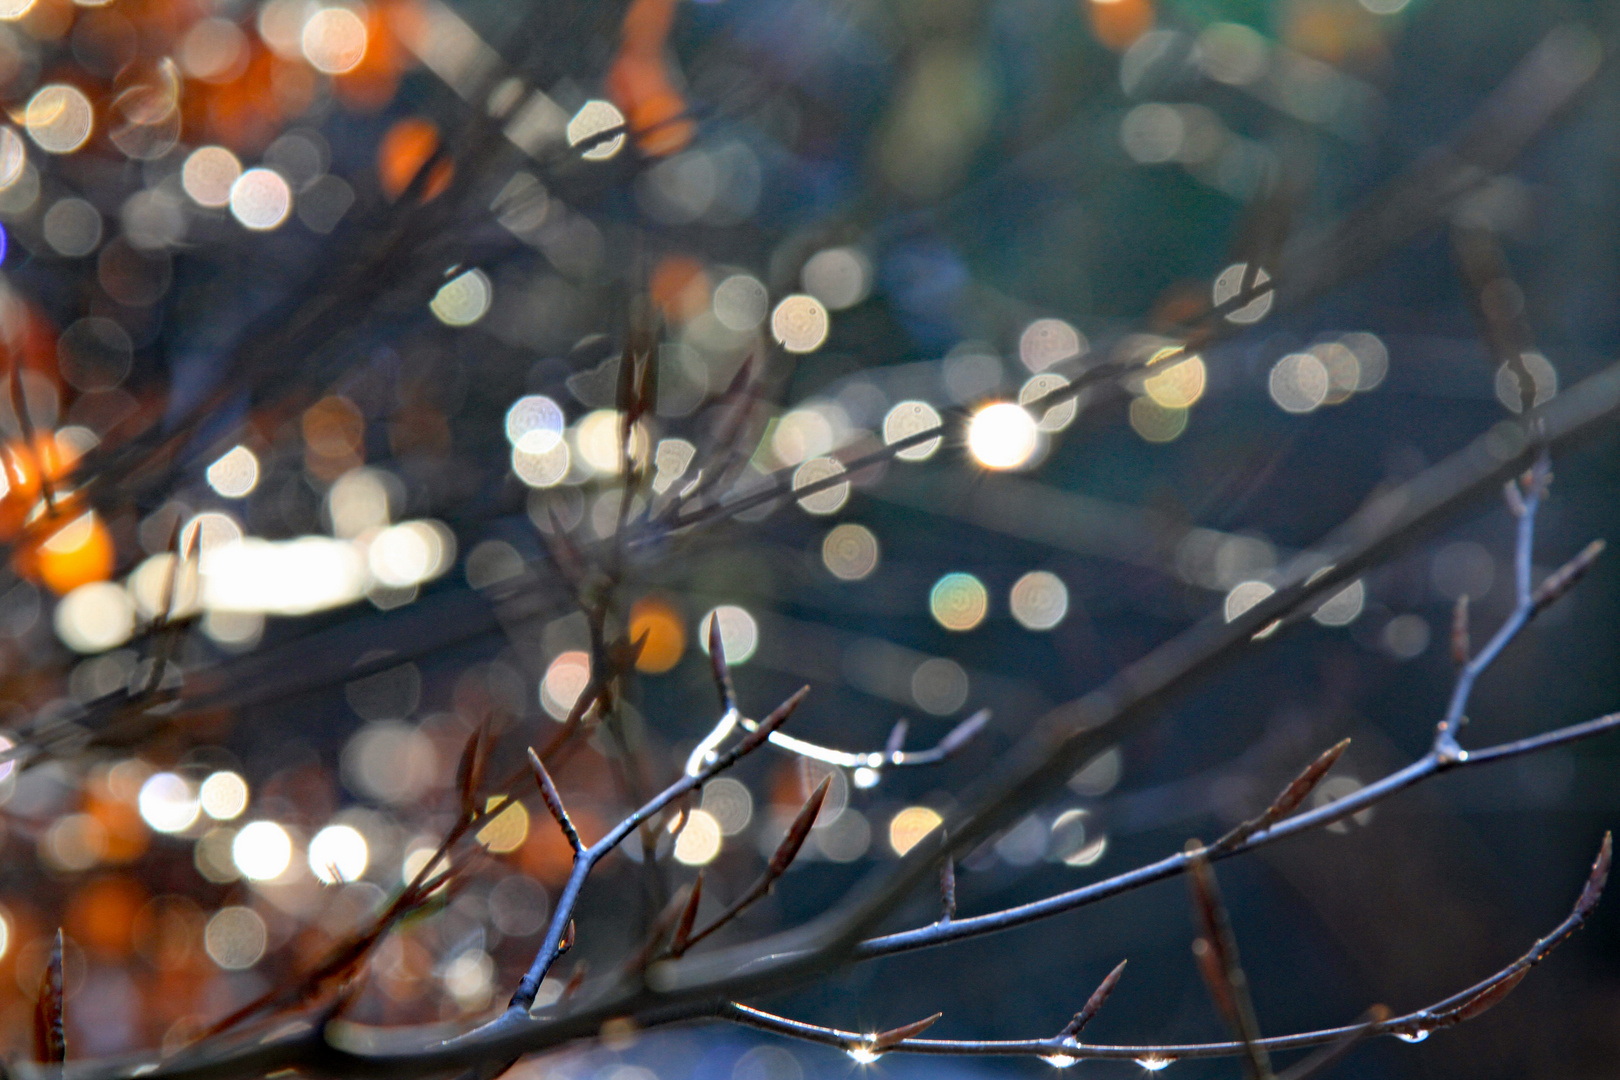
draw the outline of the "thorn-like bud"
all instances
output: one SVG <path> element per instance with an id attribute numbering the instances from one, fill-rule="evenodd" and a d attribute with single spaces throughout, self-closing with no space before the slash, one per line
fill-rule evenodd
<path id="1" fill-rule="evenodd" d="M 558 946 L 557 957 L 559 958 L 571 950 L 576 941 L 576 924 L 574 920 L 570 919 Z"/>
<path id="2" fill-rule="evenodd" d="M 1485 988 L 1469 1000 L 1458 1006 L 1453 1014 L 1457 1022 L 1469 1021 L 1482 1014 L 1502 1001 L 1529 974 L 1529 967 L 1524 967 Z"/>
<path id="3" fill-rule="evenodd" d="M 956 915 L 956 885 L 953 856 L 947 852 L 941 864 L 940 877 L 940 887 L 942 907 L 941 922 L 950 922 Z M 943 838 L 944 831 L 942 828 L 941 833 Z"/>
<path id="4" fill-rule="evenodd" d="M 462 818 L 469 820 L 475 815 L 477 808 L 476 795 L 482 784 L 486 761 L 486 725 L 481 721 L 467 740 L 458 767 L 457 782 Z"/>
<path id="5" fill-rule="evenodd" d="M 1588 879 L 1576 904 L 1576 912 L 1583 918 L 1589 915 L 1601 898 L 1610 871 L 1612 855 L 1612 833 L 1606 832 Z"/>
<path id="6" fill-rule="evenodd" d="M 1321 754 L 1297 776 L 1279 796 L 1270 809 L 1278 819 L 1292 812 L 1308 797 L 1350 745 L 1350 738 L 1345 738 Z"/>
<path id="7" fill-rule="evenodd" d="M 617 651 L 619 654 L 615 659 L 616 666 L 622 671 L 627 671 L 635 667 L 639 661 L 651 636 L 651 627 L 647 627 L 635 639 L 622 643 Z"/>
<path id="8" fill-rule="evenodd" d="M 793 862 L 809 835 L 830 786 L 831 775 L 827 775 L 801 809 L 761 875 L 752 886 L 709 924 L 691 936 L 686 943 L 687 949 L 703 940 L 727 924 L 758 900 L 770 893 L 776 881 Z"/>
<path id="9" fill-rule="evenodd" d="M 1348 737 L 1325 751 L 1296 776 L 1261 815 L 1239 825 L 1218 840 L 1213 846 L 1213 850 L 1226 851 L 1234 848 L 1256 833 L 1268 828 L 1297 809 L 1320 783 L 1350 744 Z"/>
<path id="10" fill-rule="evenodd" d="M 1118 983 L 1128 962 L 1123 959 L 1102 981 L 1092 993 L 1081 1009 L 1059 1034 L 1061 1038 L 1075 1039 L 1100 1010 Z"/>
<path id="11" fill-rule="evenodd" d="M 1454 606 L 1451 630 L 1451 649 L 1453 662 L 1460 668 L 1466 666 L 1471 658 L 1471 644 L 1469 630 L 1469 595 L 1464 593 L 1458 596 Z"/>
<path id="12" fill-rule="evenodd" d="M 811 832 L 829 790 L 832 777 L 830 773 L 825 777 L 803 805 L 791 825 L 787 833 L 770 860 L 767 873 L 773 880 L 785 872 L 794 860 Z"/>
<path id="13" fill-rule="evenodd" d="M 735 753 L 739 757 L 750 753 L 769 738 L 770 734 L 785 723 L 810 691 L 809 685 L 803 687 L 788 699 L 757 725 L 739 744 Z"/>
<path id="14" fill-rule="evenodd" d="M 1244 1045 L 1248 1075 L 1252 1078 L 1272 1076 L 1267 1050 L 1259 1044 L 1259 1029 L 1228 913 L 1222 901 L 1217 880 L 1204 849 L 1200 846 L 1190 854 L 1189 873 L 1195 919 L 1201 934 L 1193 943 L 1193 952 L 1214 1003 L 1234 1034 Z"/>
<path id="15" fill-rule="evenodd" d="M 1532 607 L 1534 611 L 1540 611 L 1554 602 L 1571 589 L 1590 569 L 1592 565 L 1605 549 L 1606 541 L 1597 538 L 1587 545 L 1583 550 L 1544 580 L 1532 595 Z"/>
<path id="16" fill-rule="evenodd" d="M 869 1044 L 871 1050 L 881 1052 L 891 1049 L 907 1039 L 915 1037 L 925 1031 L 941 1018 L 942 1013 L 937 1012 L 930 1017 L 877 1034 L 872 1037 Z"/>
<path id="17" fill-rule="evenodd" d="M 37 1059 L 44 1064 L 59 1065 L 65 1061 L 66 1050 L 63 963 L 64 941 L 62 932 L 59 927 L 41 977 L 35 1012 L 35 1047 Z"/>
<path id="18" fill-rule="evenodd" d="M 712 673 L 720 699 L 722 710 L 728 712 L 735 708 L 735 696 L 728 663 L 725 657 L 720 622 L 718 616 L 711 616 L 708 636 L 710 664 Z"/>
<path id="19" fill-rule="evenodd" d="M 632 334 L 621 353 L 617 371 L 615 400 L 626 429 L 635 422 L 638 404 L 636 393 L 638 358 L 635 347 L 634 334 Z"/>
<path id="20" fill-rule="evenodd" d="M 1509 510 L 1514 518 L 1523 518 L 1527 512 L 1527 507 L 1518 480 L 1514 478 L 1505 482 L 1503 490 L 1504 498 Z"/>
<path id="21" fill-rule="evenodd" d="M 531 746 L 528 750 L 528 756 L 543 802 L 561 829 L 574 852 L 579 853 L 584 847 L 568 815 L 553 781 L 536 751 Z"/>

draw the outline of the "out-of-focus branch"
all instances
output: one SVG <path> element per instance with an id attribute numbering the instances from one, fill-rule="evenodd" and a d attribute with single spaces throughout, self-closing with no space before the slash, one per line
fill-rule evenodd
<path id="1" fill-rule="evenodd" d="M 1245 1070 L 1249 1080 L 1273 1080 L 1269 1056 L 1260 1043 L 1260 1033 L 1248 986 L 1247 976 L 1241 965 L 1235 935 L 1215 877 L 1201 843 L 1189 841 L 1193 906 L 1200 933 L 1193 943 L 1193 952 L 1218 1012 L 1243 1045 Z"/>

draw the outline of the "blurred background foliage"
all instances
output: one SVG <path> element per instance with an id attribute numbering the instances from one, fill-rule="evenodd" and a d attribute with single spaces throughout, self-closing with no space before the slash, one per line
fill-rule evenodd
<path id="1" fill-rule="evenodd" d="M 1620 138 L 1611 5 L 1525 0 L 714 0 L 466 0 L 0 0 L 0 179 L 9 445 L 0 526 L 14 553 L 0 592 L 0 688 L 10 740 L 51 754 L 4 779 L 0 1024 L 21 1054 L 50 932 L 66 926 L 73 1056 L 173 1044 L 319 954 L 417 868 L 447 820 L 457 754 L 473 724 L 500 715 L 502 767 L 552 732 L 589 679 L 589 635 L 546 545 L 559 527 L 591 551 L 621 528 L 613 415 L 618 358 L 641 312 L 657 313 L 656 495 L 688 483 L 750 355 L 765 410 L 739 488 L 878 448 L 932 415 L 1047 391 L 1104 354 L 1162 346 L 1252 276 L 1367 203 L 1446 143 L 1549 32 L 1591 80 L 1519 158 L 1342 281 L 1327 247 L 1316 296 L 1243 308 L 1175 379 L 1054 408 L 1022 449 L 963 438 L 852 476 L 853 484 L 680 534 L 637 531 L 609 622 L 649 641 L 622 703 L 622 746 L 600 735 L 556 771 L 583 833 L 598 835 L 626 803 L 622 788 L 672 777 L 715 716 L 701 640 L 718 616 L 745 707 L 759 713 L 809 681 L 796 732 L 844 749 L 876 749 L 900 715 L 923 746 L 981 707 L 994 719 L 964 755 L 932 770 L 836 771 L 830 805 L 791 877 L 742 927 L 755 934 L 821 913 L 872 864 L 917 841 L 962 786 L 1054 704 L 1074 698 L 1208 610 L 1241 608 L 1277 561 L 1523 405 L 1489 331 L 1508 325 L 1538 402 L 1612 362 L 1619 344 Z M 1449 609 L 1466 592 L 1481 627 L 1510 609 L 1511 518 L 1478 505 L 1075 775 L 1070 793 L 963 861 L 962 910 L 1008 906 L 1155 858 L 1251 815 L 1320 748 L 1353 736 L 1331 796 L 1421 755 L 1449 690 Z M 1407 1008 L 1493 972 L 1560 917 L 1618 800 L 1613 737 L 1437 781 L 1336 828 L 1221 867 L 1266 1031 L 1340 1023 L 1376 1000 Z M 1019 931 L 859 967 L 783 1000 L 792 1015 L 864 1030 L 944 1010 L 941 1034 L 1002 1038 L 1056 1029 L 1121 956 L 1133 966 L 1093 1033 L 1112 1042 L 1221 1038 L 1189 955 L 1185 891 L 1168 883 Z M 483 837 L 496 856 L 472 886 L 383 945 L 356 1016 L 397 1023 L 479 1016 L 525 968 L 568 855 L 547 821 L 514 811 Z M 1611 908 L 1498 1011 L 1419 1046 L 1370 1045 L 1339 1069 L 1344 1077 L 1604 1076 L 1620 1056 L 1620 923 Z M 1464 741 L 1500 742 L 1615 708 L 1617 578 L 1603 565 L 1484 678 Z M 661 851 L 677 879 L 706 863 L 721 896 L 749 882 L 822 769 L 762 755 L 704 797 L 702 820 Z M 795 1079 L 850 1072 L 838 1053 L 693 1029 L 521 1066 L 539 1077 Z M 1613 523 L 1620 476 L 1612 437 L 1559 460 L 1537 562 L 1554 566 Z M 580 953 L 605 968 L 636 943 L 647 905 L 633 851 L 605 863 L 581 920 Z M 873 1070 L 901 1075 L 1035 1074 L 1045 1064 L 883 1060 Z M 117 706 L 155 674 L 168 709 L 129 723 Z M 1184 1062 L 1177 1075 L 1233 1075 L 1235 1064 Z"/>

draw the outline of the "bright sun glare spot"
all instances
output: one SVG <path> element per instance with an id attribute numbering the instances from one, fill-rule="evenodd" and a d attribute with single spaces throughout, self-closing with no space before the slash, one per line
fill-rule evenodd
<path id="1" fill-rule="evenodd" d="M 272 821 L 261 820 L 250 823 L 237 833 L 232 844 L 232 860 L 244 877 L 254 881 L 268 881 L 281 875 L 291 863 L 292 853 L 291 838 L 283 827 Z"/>
<path id="2" fill-rule="evenodd" d="M 190 827 L 199 817 L 199 801 L 189 782 L 173 772 L 161 772 L 153 775 L 144 782 L 138 795 L 137 804 L 143 820 L 155 831 L 168 834 L 180 833 Z"/>
<path id="3" fill-rule="evenodd" d="M 324 884 L 335 884 L 358 880 L 365 872 L 369 859 L 368 847 L 364 836 L 352 826 L 340 824 L 325 827 L 313 837 L 308 848 L 308 861 L 311 872 Z"/>
<path id="4" fill-rule="evenodd" d="M 1035 419 L 1021 406 L 1008 402 L 1001 402 L 986 407 L 975 414 L 969 426 L 968 443 L 970 452 L 979 463 L 988 468 L 1000 470 L 1015 469 L 1029 461 L 1039 446 L 1039 433 Z"/>

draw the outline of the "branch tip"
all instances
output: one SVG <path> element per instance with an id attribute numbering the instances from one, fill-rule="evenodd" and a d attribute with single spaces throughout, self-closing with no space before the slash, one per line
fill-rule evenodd
<path id="1" fill-rule="evenodd" d="M 891 730 L 885 744 L 884 757 L 886 763 L 892 763 L 897 762 L 902 752 L 909 725 L 907 720 L 899 719 Z"/>
<path id="2" fill-rule="evenodd" d="M 1319 784 L 1348 747 L 1351 740 L 1347 737 L 1322 753 L 1294 778 L 1262 814 L 1239 825 L 1218 840 L 1210 850 L 1217 852 L 1229 852 L 1255 834 L 1267 829 L 1296 810 Z"/>
<path id="3" fill-rule="evenodd" d="M 529 761 L 543 801 L 564 834 L 575 854 L 577 855 L 584 849 L 581 840 L 567 813 L 559 794 L 539 754 L 531 747 L 528 750 Z"/>
<path id="4" fill-rule="evenodd" d="M 1606 831 L 1588 879 L 1576 904 L 1576 913 L 1583 919 L 1592 912 L 1600 900 L 1608 879 L 1612 860 L 1612 833 Z"/>
<path id="5" fill-rule="evenodd" d="M 1550 575 L 1536 589 L 1531 598 L 1532 611 L 1539 611 L 1556 601 L 1573 587 L 1587 573 L 1606 547 L 1606 541 L 1600 538 L 1592 541 L 1579 553 Z"/>
<path id="6" fill-rule="evenodd" d="M 709 653 L 712 675 L 715 682 L 723 711 L 729 712 L 735 708 L 735 694 L 728 663 L 724 654 L 723 639 L 719 619 L 717 615 L 711 617 L 708 637 L 709 641 Z"/>
<path id="7" fill-rule="evenodd" d="M 907 1039 L 915 1037 L 928 1029 L 942 1017 L 942 1012 L 938 1012 L 924 1019 L 876 1034 L 869 1039 L 868 1048 L 875 1052 L 882 1052 L 891 1049 Z"/>
<path id="8" fill-rule="evenodd" d="M 478 789 L 482 786 L 487 756 L 486 723 L 481 721 L 470 735 L 466 743 L 458 766 L 457 781 L 461 814 L 464 820 L 471 820 L 477 811 L 476 798 Z"/>
<path id="9" fill-rule="evenodd" d="M 1466 592 L 1458 596 L 1454 607 L 1451 631 L 1451 644 L 1452 658 L 1457 667 L 1461 668 L 1466 666 L 1471 658 L 1471 644 L 1469 630 L 1469 597 Z"/>
<path id="10" fill-rule="evenodd" d="M 770 734 L 783 725 L 791 716 L 810 691 L 810 687 L 806 685 L 792 695 L 756 726 L 739 744 L 734 754 L 739 757 L 750 753 L 769 738 Z"/>
<path id="11" fill-rule="evenodd" d="M 811 832 L 829 790 L 832 777 L 830 772 L 816 788 L 800 809 L 783 840 L 773 854 L 768 866 L 768 874 L 773 880 L 785 872 L 794 860 Z"/>
<path id="12" fill-rule="evenodd" d="M 1102 981 L 1091 994 L 1082 1008 L 1064 1028 L 1060 1034 L 1060 1038 L 1074 1039 L 1097 1014 L 1115 988 L 1123 974 L 1128 961 L 1123 959 Z"/>
<path id="13" fill-rule="evenodd" d="M 981 709 L 952 729 L 939 744 L 939 749 L 944 756 L 950 756 L 976 736 L 987 723 L 991 715 L 989 709 Z"/>
<path id="14" fill-rule="evenodd" d="M 63 964 L 64 942 L 63 931 L 59 928 L 56 932 L 52 948 L 41 975 L 35 1010 L 35 1049 L 37 1059 L 43 1064 L 60 1066 L 65 1060 L 66 1049 Z"/>

